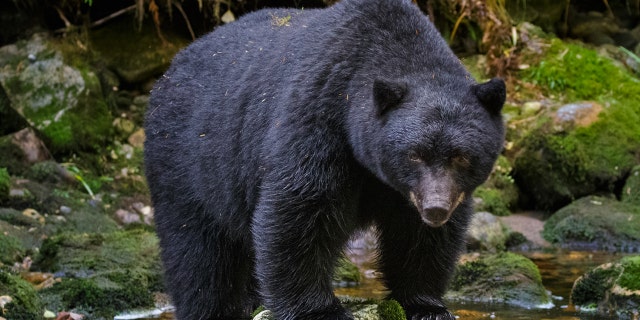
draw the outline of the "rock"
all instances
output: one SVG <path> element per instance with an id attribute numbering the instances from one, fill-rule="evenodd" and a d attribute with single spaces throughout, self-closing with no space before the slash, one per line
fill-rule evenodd
<path id="1" fill-rule="evenodd" d="M 577 249 L 595 249 L 612 251 L 633 252 L 640 250 L 640 206 L 618 201 L 614 198 L 588 196 L 575 201 L 554 213 L 544 224 L 543 237 L 553 244 L 564 248 Z"/>
<path id="2" fill-rule="evenodd" d="M 83 59 L 74 59 L 75 66 L 66 62 L 61 48 L 77 48 L 77 46 L 66 46 L 41 34 L 37 34 L 28 39 L 0 48 L 0 84 L 6 92 L 13 108 L 43 135 L 48 147 L 54 152 L 69 151 L 77 147 L 90 148 L 102 144 L 111 136 L 111 115 L 102 95 L 100 82 L 96 74 Z"/>
<path id="3" fill-rule="evenodd" d="M 123 209 L 117 209 L 115 213 L 117 220 L 121 223 L 125 225 L 133 223 L 140 223 L 141 221 L 140 217 L 137 213 L 133 213 L 127 210 Z"/>
<path id="4" fill-rule="evenodd" d="M 546 248 L 550 247 L 552 245 L 542 237 L 541 233 L 544 227 L 544 221 L 542 221 L 540 214 L 530 213 L 521 213 L 503 217 L 499 218 L 505 226 L 511 230 L 511 232 L 507 238 L 506 243 L 506 247 L 515 247 L 521 250 L 526 250 Z M 525 241 L 521 241 L 517 244 L 517 233 L 523 236 Z"/>
<path id="5" fill-rule="evenodd" d="M 602 110 L 602 106 L 600 104 L 593 102 L 580 102 L 578 103 L 573 103 L 564 105 L 557 110 L 554 117 L 554 122 L 558 131 L 562 131 L 568 127 L 586 127 L 597 121 Z"/>
<path id="6" fill-rule="evenodd" d="M 638 306 L 640 306 L 640 256 L 635 255 L 623 258 L 619 262 L 603 264 L 586 273 L 575 281 L 571 294 L 571 302 L 575 305 L 579 306 L 584 309 L 595 309 L 598 314 L 605 316 L 616 316 L 620 319 L 638 319 Z"/>
<path id="7" fill-rule="evenodd" d="M 523 116 L 530 116 L 534 115 L 539 112 L 542 108 L 543 106 L 541 102 L 537 101 L 530 101 L 524 103 L 521 111 Z"/>
<path id="8" fill-rule="evenodd" d="M 549 308 L 553 307 L 550 295 L 543 286 L 539 271 L 535 264 L 523 256 L 507 252 L 496 254 L 489 254 L 485 255 L 475 254 L 463 256 L 454 275 L 449 291 L 445 295 L 446 299 L 487 303 L 504 303 L 515 306 L 527 308 Z"/>
<path id="9" fill-rule="evenodd" d="M 472 250 L 480 250 L 492 252 L 497 252 L 505 249 L 505 243 L 508 233 L 506 229 L 498 218 L 490 213 L 486 212 L 477 212 L 474 216 L 467 234 L 467 239 L 468 247 Z"/>
<path id="10" fill-rule="evenodd" d="M 132 146 L 136 148 L 142 148 L 144 144 L 145 138 L 145 136 L 144 129 L 140 128 L 134 132 L 128 137 L 127 142 Z"/>
<path id="11" fill-rule="evenodd" d="M 622 189 L 621 200 L 624 202 L 629 203 L 633 205 L 640 206 L 640 165 L 633 168 L 630 173 Z"/>
<path id="12" fill-rule="evenodd" d="M 0 167 L 4 167 L 8 169 L 11 174 L 20 175 L 24 173 L 32 164 L 50 159 L 51 155 L 42 142 L 31 128 L 26 128 L 10 135 L 0 137 Z"/>

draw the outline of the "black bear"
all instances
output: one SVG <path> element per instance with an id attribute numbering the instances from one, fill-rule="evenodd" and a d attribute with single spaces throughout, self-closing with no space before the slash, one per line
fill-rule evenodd
<path id="1" fill-rule="evenodd" d="M 404 307 L 409 319 L 454 319 L 441 300 L 461 249 L 472 212 L 472 193 L 488 176 L 503 144 L 503 122 L 500 114 L 505 98 L 505 82 L 496 78 L 480 85 L 473 80 L 430 22 L 410 0 L 344 0 L 327 9 L 303 10 L 267 9 L 254 12 L 199 39 L 176 56 L 166 74 L 155 84 L 146 116 L 145 168 L 151 192 L 167 287 L 175 305 L 177 319 L 242 319 L 262 302 L 279 319 L 353 319 L 349 312 L 342 308 L 332 292 L 332 272 L 347 240 L 353 233 L 375 224 L 380 242 L 378 266 L 391 296 Z"/>

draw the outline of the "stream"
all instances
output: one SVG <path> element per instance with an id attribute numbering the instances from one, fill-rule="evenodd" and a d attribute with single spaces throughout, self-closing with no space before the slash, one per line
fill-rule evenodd
<path id="1" fill-rule="evenodd" d="M 569 305 L 569 298 L 573 282 L 580 276 L 592 268 L 605 263 L 619 260 L 624 255 L 615 253 L 603 252 L 565 251 L 559 250 L 553 253 L 537 252 L 518 252 L 531 259 L 539 268 L 545 287 L 550 290 L 554 298 L 554 307 L 549 309 L 526 309 L 504 304 L 493 304 L 453 301 L 447 301 L 447 305 L 457 318 L 461 320 L 486 319 L 504 320 L 511 319 L 537 319 L 575 320 L 608 319 L 605 317 L 580 311 Z M 384 297 L 386 292 L 380 281 L 371 276 L 364 277 L 361 283 L 357 286 L 352 287 L 336 288 L 335 293 L 339 295 L 347 295 L 366 298 L 380 299 Z M 162 319 L 169 320 L 174 318 L 170 311 L 158 315 L 122 316 L 115 317 L 119 320 L 130 319 L 146 320 L 151 319 Z M 366 270 L 366 262 L 364 266 Z"/>

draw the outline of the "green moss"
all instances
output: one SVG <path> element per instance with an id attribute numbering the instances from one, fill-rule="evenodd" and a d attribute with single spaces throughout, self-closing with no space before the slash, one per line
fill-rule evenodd
<path id="1" fill-rule="evenodd" d="M 19 239 L 17 239 L 10 235 L 0 234 L 0 262 L 11 265 L 15 262 L 19 261 L 24 254 L 25 250 L 22 245 Z"/>
<path id="2" fill-rule="evenodd" d="M 342 257 L 338 262 L 338 263 L 334 271 L 333 281 L 340 283 L 359 283 L 361 279 L 361 275 L 359 270 L 357 266 L 351 262 L 348 258 Z"/>
<path id="3" fill-rule="evenodd" d="M 510 208 L 512 208 L 517 204 L 518 196 L 518 191 L 511 173 L 513 168 L 509 160 L 504 156 L 500 155 L 498 158 L 491 174 L 487 181 L 474 192 L 474 196 L 484 200 L 476 207 L 476 211 L 488 211 L 495 215 L 501 216 L 510 215 Z"/>
<path id="4" fill-rule="evenodd" d="M 620 286 L 626 289 L 631 290 L 640 290 L 640 256 L 634 256 L 632 257 L 626 257 L 621 260 L 623 271 L 620 277 L 617 282 Z"/>
<path id="5" fill-rule="evenodd" d="M 0 293 L 3 295 L 7 295 L 12 298 L 12 302 L 6 305 L 4 310 L 0 309 L 0 315 L 7 319 L 26 319 L 24 320 L 40 319 L 43 311 L 39 297 L 33 287 L 27 282 L 19 277 L 8 272 L 6 270 L 0 269 Z"/>
<path id="6" fill-rule="evenodd" d="M 621 200 L 624 202 L 640 206 L 640 166 L 635 166 L 631 171 L 623 187 L 621 196 Z"/>
<path id="7" fill-rule="evenodd" d="M 396 300 L 391 299 L 389 300 L 384 300 L 379 303 L 377 310 L 381 320 L 406 320 L 406 315 L 403 308 L 401 306 Z"/>
<path id="8" fill-rule="evenodd" d="M 63 234 L 52 237 L 44 242 L 41 248 L 40 255 L 36 262 L 39 267 L 54 271 L 63 271 L 67 276 L 75 278 L 65 280 L 44 293 L 51 307 L 76 308 L 83 310 L 95 316 L 112 317 L 117 312 L 136 308 L 153 306 L 153 292 L 162 290 L 161 270 L 158 253 L 157 240 L 154 234 L 140 230 L 132 230 L 98 234 Z"/>
<path id="9" fill-rule="evenodd" d="M 614 265 L 607 267 L 599 267 L 594 269 L 578 279 L 574 285 L 571 295 L 571 300 L 574 305 L 597 305 L 605 296 L 606 291 L 610 289 L 614 284 L 613 280 L 620 274 L 621 270 Z"/>
<path id="10" fill-rule="evenodd" d="M 501 190 L 482 187 L 478 187 L 474 193 L 474 197 L 482 198 L 482 202 L 476 206 L 475 211 L 486 211 L 498 216 L 505 216 L 510 214 L 508 203 L 508 200 L 505 200 L 503 194 Z"/>
<path id="11" fill-rule="evenodd" d="M 9 173 L 8 174 L 7 168 L 0 167 L 0 203 L 7 200 L 9 198 L 9 194 L 11 185 L 11 181 Z"/>
<path id="12" fill-rule="evenodd" d="M 522 73 L 523 80 L 538 84 L 547 95 L 564 102 L 573 102 L 583 100 L 594 101 L 604 106 L 598 120 L 589 126 L 575 128 L 567 132 L 555 132 L 550 121 L 543 122 L 521 141 L 517 141 L 518 148 L 524 150 L 516 161 L 516 170 L 519 174 L 518 181 L 528 186 L 526 192 L 531 194 L 534 198 L 536 206 L 543 209 L 555 209 L 571 200 L 593 192 L 598 188 L 612 192 L 616 181 L 620 180 L 638 162 L 636 152 L 640 147 L 640 103 L 640 81 L 623 69 L 619 68 L 609 59 L 601 56 L 595 51 L 575 44 L 566 44 L 554 38 L 539 63 Z"/>

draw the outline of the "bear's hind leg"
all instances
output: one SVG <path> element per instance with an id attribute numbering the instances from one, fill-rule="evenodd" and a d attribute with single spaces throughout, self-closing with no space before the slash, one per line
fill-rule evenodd
<path id="1" fill-rule="evenodd" d="M 253 256 L 250 251 L 241 241 L 232 241 L 226 238 L 223 234 L 199 225 L 188 226 L 184 224 L 175 226 L 171 232 L 164 231 L 160 232 L 162 252 L 162 257 L 165 269 L 165 281 L 176 308 L 176 319 L 182 320 L 191 319 L 250 319 L 250 314 L 257 305 L 257 296 L 252 272 L 253 266 Z"/>

